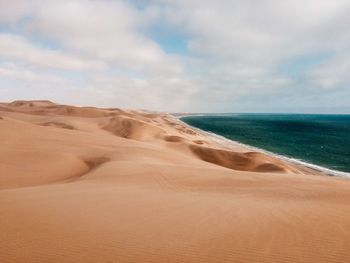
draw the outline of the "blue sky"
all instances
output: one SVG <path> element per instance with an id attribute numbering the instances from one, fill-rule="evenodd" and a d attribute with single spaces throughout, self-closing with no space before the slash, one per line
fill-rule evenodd
<path id="1" fill-rule="evenodd" d="M 265 0 L 220 0 L 216 1 L 182 0 L 64 0 L 60 1 L 46 0 L 14 0 L 10 2 L 0 0 L 0 101 L 8 101 L 18 99 L 48 99 L 61 103 L 110 107 L 140 108 L 175 112 L 291 112 L 350 113 L 350 31 L 346 25 L 350 25 L 350 2 L 345 0 L 287 0 L 283 1 Z"/>

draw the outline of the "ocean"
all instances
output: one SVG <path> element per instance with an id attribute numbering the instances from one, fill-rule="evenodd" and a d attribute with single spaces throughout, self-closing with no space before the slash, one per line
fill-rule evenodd
<path id="1" fill-rule="evenodd" d="M 325 170 L 330 174 L 336 174 L 350 176 L 350 115 L 327 115 L 305 114 L 208 114 L 197 116 L 186 116 L 181 118 L 182 121 L 196 128 L 219 135 L 231 140 L 251 146 L 297 161 L 309 164 L 310 166 Z"/>

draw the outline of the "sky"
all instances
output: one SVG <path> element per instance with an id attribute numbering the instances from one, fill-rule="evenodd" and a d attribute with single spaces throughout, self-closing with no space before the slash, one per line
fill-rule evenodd
<path id="1" fill-rule="evenodd" d="M 270 112 L 293 113 L 350 113 L 350 0 L 136 0 L 0 0 L 0 101 L 10 101 L 18 99 L 46 99 L 65 104 L 144 109 L 174 112 Z"/>

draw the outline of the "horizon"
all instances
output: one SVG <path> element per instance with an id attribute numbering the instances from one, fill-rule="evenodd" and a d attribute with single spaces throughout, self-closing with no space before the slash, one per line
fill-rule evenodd
<path id="1" fill-rule="evenodd" d="M 61 1 L 45 0 L 16 0 L 9 2 L 0 0 L 0 101 L 48 99 L 63 104 L 84 106 L 134 108 L 170 112 L 250 113 L 281 114 L 350 114 L 349 100 L 350 96 L 350 31 L 347 26 L 350 22 L 350 2 L 343 0 L 274 1 L 270 0 L 205 1 L 145 0 L 100 0 L 96 1 L 82 0 Z"/>
<path id="2" fill-rule="evenodd" d="M 270 115 L 268 114 L 275 115 L 350 115 L 350 113 L 331 113 L 309 112 L 193 112 L 187 111 L 189 112 L 182 112 L 160 111 L 154 110 L 154 112 L 162 112 L 167 113 L 174 116 L 179 115 L 183 115 L 183 117 L 201 115 L 208 115 L 212 114 L 214 115 L 241 114 L 253 114 Z M 67 106 L 80 107 L 88 107 L 104 109 L 113 108 L 121 108 L 119 107 L 99 107 L 92 105 L 73 105 L 62 103 L 48 99 L 32 99 L 26 100 L 16 99 L 12 101 L 0 101 L 0 104 L 5 104 L 24 101 L 22 102 L 48 102 L 53 103 L 57 105 Z M 148 111 L 152 111 L 152 110 L 141 108 L 122 108 L 120 109 L 133 110 Z"/>
<path id="3" fill-rule="evenodd" d="M 100 107 L 93 105 L 88 104 L 84 105 L 75 104 L 77 105 L 61 103 L 57 101 L 51 101 L 53 100 L 42 98 L 44 99 L 16 99 L 12 101 L 0 101 L 0 104 L 3 103 L 5 104 L 24 101 L 25 102 L 48 102 L 63 106 L 84 107 L 89 107 L 105 109 L 112 108 L 118 108 L 130 110 L 135 110 L 161 112 L 167 113 L 173 115 L 182 115 L 186 116 L 207 115 L 214 114 L 212 115 L 239 114 L 260 114 L 265 115 L 263 114 L 269 115 L 267 114 L 276 115 L 350 115 L 350 113 L 335 113 L 309 112 L 253 112 L 255 111 L 249 112 L 250 111 L 244 112 L 192 112 L 190 111 L 184 112 L 166 111 L 152 110 L 144 108 L 122 108 L 117 106 L 113 107 Z"/>

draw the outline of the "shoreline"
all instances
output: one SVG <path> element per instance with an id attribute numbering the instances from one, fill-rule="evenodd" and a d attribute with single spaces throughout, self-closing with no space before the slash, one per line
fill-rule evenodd
<path id="1" fill-rule="evenodd" d="M 229 146 L 233 144 L 240 146 L 249 150 L 260 152 L 279 159 L 285 161 L 319 172 L 327 176 L 335 176 L 345 178 L 350 178 L 350 173 L 340 171 L 331 169 L 318 165 L 314 164 L 301 160 L 295 158 L 289 157 L 279 154 L 260 148 L 246 144 L 233 140 L 212 132 L 206 131 L 190 125 L 185 122 L 181 120 L 181 118 L 191 116 L 208 116 L 204 114 L 198 115 L 192 115 L 188 115 L 176 116 L 172 115 L 177 119 L 183 124 L 199 132 L 207 135 L 216 139 L 220 144 L 220 141 L 224 143 L 224 146 Z"/>
<path id="2" fill-rule="evenodd" d="M 0 104 L 0 137 L 4 138 L 0 143 L 0 197 L 1 203 L 0 224 L 0 253 L 5 262 L 43 263 L 48 262 L 131 262 L 166 263 L 189 262 L 197 263 L 228 262 L 282 262 L 285 258 L 289 262 L 349 262 L 348 245 L 350 241 L 350 180 L 339 177 L 324 176 L 320 172 L 282 160 L 249 147 L 190 126 L 170 114 L 158 112 L 60 105 L 47 101 L 18 101 Z"/>

